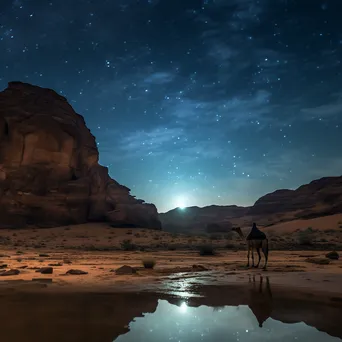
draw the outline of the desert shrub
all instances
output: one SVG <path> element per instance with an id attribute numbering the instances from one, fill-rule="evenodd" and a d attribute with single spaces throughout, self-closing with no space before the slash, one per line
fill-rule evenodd
<path id="1" fill-rule="evenodd" d="M 132 240 L 126 239 L 124 240 L 120 243 L 121 247 L 124 251 L 131 251 L 136 250 L 137 246 L 130 241 Z"/>
<path id="2" fill-rule="evenodd" d="M 135 233 L 134 236 L 138 238 L 140 238 L 140 234 L 139 233 Z"/>
<path id="3" fill-rule="evenodd" d="M 169 251 L 175 251 L 176 250 L 176 246 L 172 245 L 169 245 L 168 248 Z"/>
<path id="4" fill-rule="evenodd" d="M 309 228 L 303 231 L 300 231 L 298 234 L 298 243 L 301 245 L 312 245 L 313 237 L 313 231 L 311 227 L 309 227 Z"/>
<path id="5" fill-rule="evenodd" d="M 199 253 L 202 257 L 203 256 L 215 255 L 215 251 L 212 245 L 203 245 L 199 247 Z"/>
<path id="6" fill-rule="evenodd" d="M 153 269 L 156 264 L 156 261 L 152 259 L 144 259 L 146 260 L 142 260 L 142 265 L 143 263 L 144 268 L 149 269 Z"/>
<path id="7" fill-rule="evenodd" d="M 211 241 L 212 240 L 220 240 L 221 236 L 220 235 L 212 234 L 210 236 Z"/>

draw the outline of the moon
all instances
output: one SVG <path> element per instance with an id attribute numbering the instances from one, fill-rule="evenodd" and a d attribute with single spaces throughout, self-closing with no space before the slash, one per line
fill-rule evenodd
<path id="1" fill-rule="evenodd" d="M 180 208 L 181 209 L 185 209 L 187 205 L 187 200 L 184 196 L 180 196 L 175 199 L 175 203 L 176 207 Z"/>

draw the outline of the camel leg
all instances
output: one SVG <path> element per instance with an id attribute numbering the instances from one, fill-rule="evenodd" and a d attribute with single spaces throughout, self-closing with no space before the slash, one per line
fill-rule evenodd
<path id="1" fill-rule="evenodd" d="M 257 265 L 254 267 L 258 268 L 261 260 L 260 248 L 258 247 L 256 250 L 259 258 L 258 261 Z"/>
<path id="2" fill-rule="evenodd" d="M 268 257 L 268 241 L 267 239 L 262 241 L 262 251 L 265 257 L 265 264 L 263 268 L 265 271 L 267 267 Z"/>
<path id="3" fill-rule="evenodd" d="M 251 246 L 247 245 L 248 251 L 247 255 L 248 263 L 247 261 L 247 266 L 248 268 L 250 264 L 249 259 L 250 261 L 250 247 Z"/>
<path id="4" fill-rule="evenodd" d="M 251 248 L 252 260 L 252 267 L 255 267 L 254 260 L 254 247 Z"/>

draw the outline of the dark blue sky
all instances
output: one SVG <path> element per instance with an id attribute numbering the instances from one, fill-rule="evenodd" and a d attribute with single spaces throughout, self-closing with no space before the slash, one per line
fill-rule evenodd
<path id="1" fill-rule="evenodd" d="M 109 166 L 111 177 L 132 189 L 132 194 L 156 204 L 161 212 L 179 205 L 236 204 L 251 205 L 259 196 L 279 188 L 293 188 L 322 176 L 342 175 L 342 45 L 342 0 L 201 0 L 57 0 L 0 0 L 0 88 L 4 90 L 8 81 L 19 80 L 51 88 L 66 96 L 76 111 L 84 116 L 89 127 L 97 139 L 102 164 Z"/>

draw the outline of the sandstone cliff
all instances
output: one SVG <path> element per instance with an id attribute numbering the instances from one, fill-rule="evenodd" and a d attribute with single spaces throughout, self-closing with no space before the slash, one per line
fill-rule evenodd
<path id="1" fill-rule="evenodd" d="M 98 164 L 99 155 L 94 137 L 86 126 L 83 117 L 75 112 L 64 97 L 58 95 L 55 91 L 19 82 L 11 82 L 6 90 L 0 93 L 0 228 L 33 225 L 44 227 L 83 223 L 89 221 L 107 221 L 114 225 L 145 227 L 157 229 L 161 227 L 154 204 L 146 204 L 130 195 L 130 190 L 109 177 L 107 168 Z"/>
<path id="2" fill-rule="evenodd" d="M 295 190 L 282 189 L 265 195 L 258 199 L 253 206 L 249 207 L 225 206 L 210 206 L 202 208 L 195 207 L 191 207 L 183 209 L 174 209 L 166 213 L 160 214 L 159 216 L 165 230 L 175 232 L 201 233 L 210 230 L 209 232 L 214 233 L 213 228 L 217 227 L 217 232 L 229 231 L 232 226 L 250 226 L 254 220 L 261 226 L 269 226 L 280 222 L 289 221 L 297 219 L 307 219 L 342 213 L 342 176 L 340 177 L 327 177 L 312 181 L 311 183 L 301 186 Z"/>

